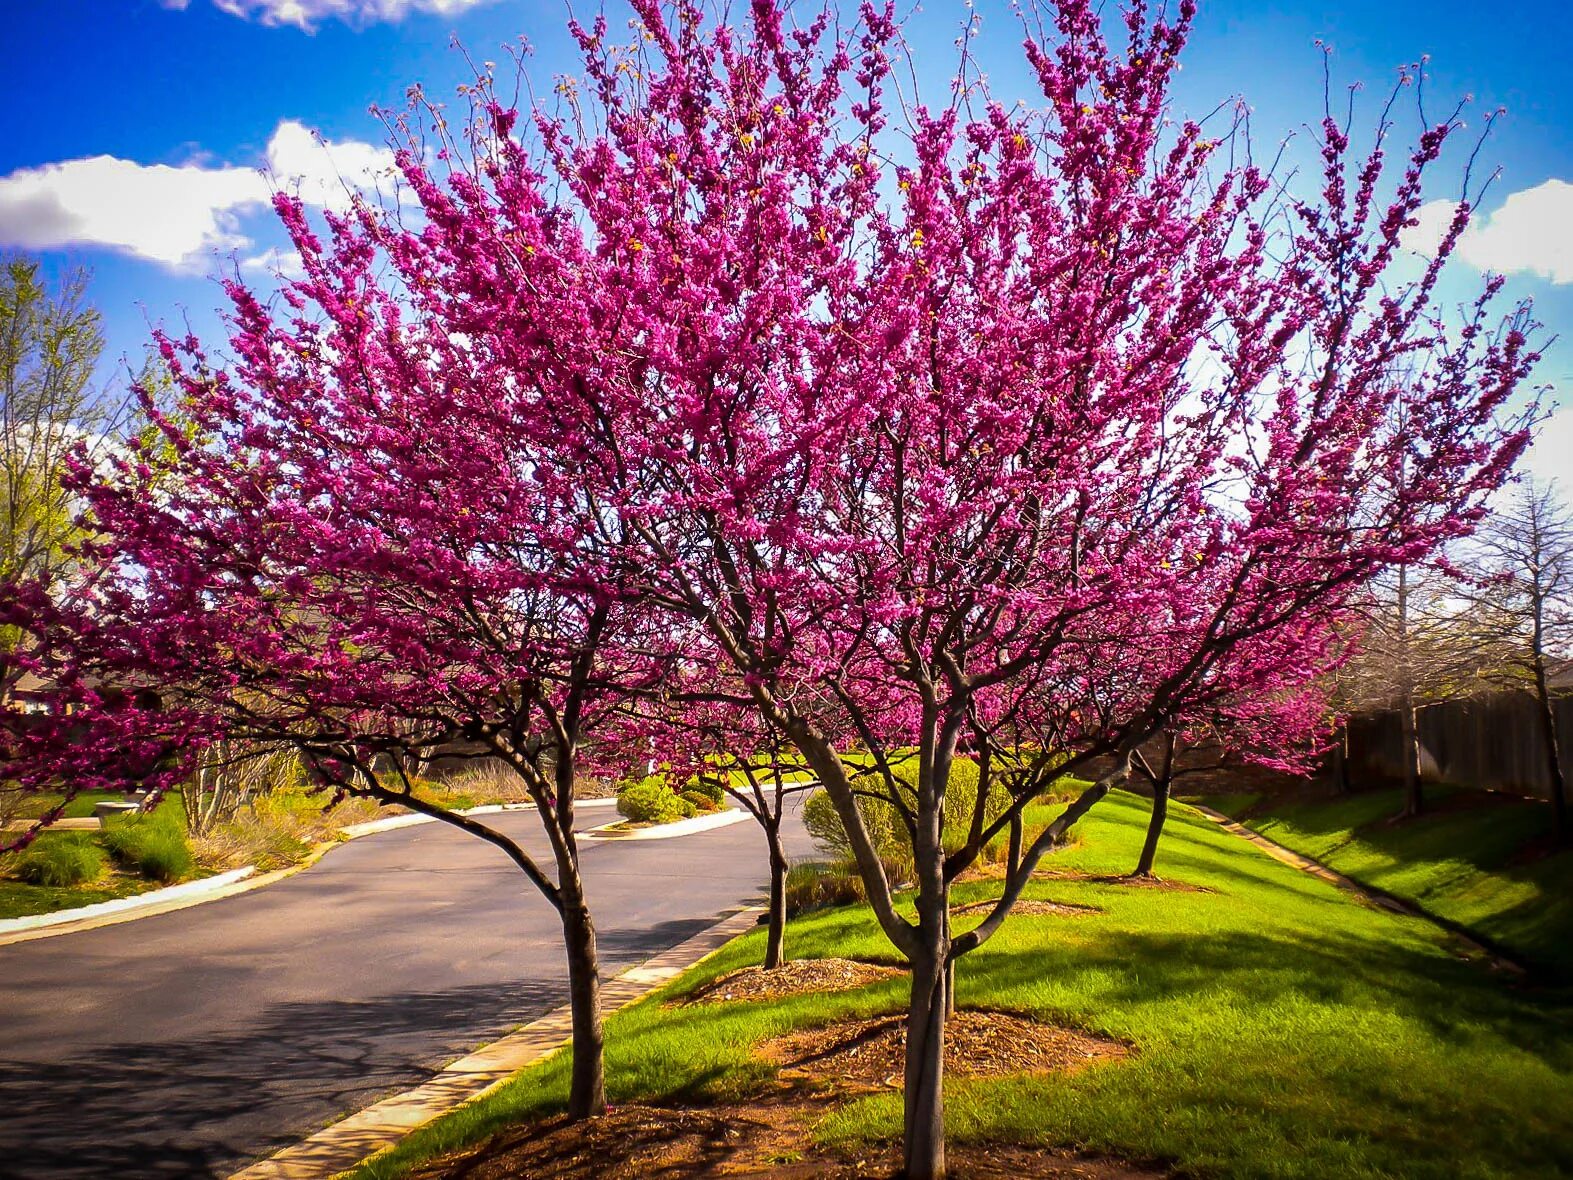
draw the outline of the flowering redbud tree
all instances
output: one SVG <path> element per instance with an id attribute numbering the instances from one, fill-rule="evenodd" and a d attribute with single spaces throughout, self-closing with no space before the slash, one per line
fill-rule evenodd
<path id="1" fill-rule="evenodd" d="M 904 1168 L 919 1180 L 944 1174 L 942 1054 L 954 963 L 996 933 L 1041 859 L 1118 778 L 1105 775 L 1042 831 L 1027 831 L 1022 813 L 1051 783 L 1237 700 L 1279 698 L 1328 660 L 1331 623 L 1360 584 L 1469 530 L 1526 440 L 1498 417 L 1534 361 L 1525 309 L 1491 321 L 1495 283 L 1451 326 L 1433 298 L 1468 204 L 1430 261 L 1404 259 L 1398 244 L 1456 122 L 1430 125 L 1395 170 L 1386 113 L 1364 154 L 1334 118 L 1320 124 L 1321 184 L 1299 199 L 1253 163 L 1239 133 L 1173 119 L 1167 89 L 1194 15 L 1189 0 L 1170 18 L 1133 6 L 1117 49 L 1088 0 L 1059 0 L 1024 46 L 1041 98 L 1014 108 L 991 100 L 964 57 L 951 94 L 927 107 L 897 86 L 901 38 L 890 8 L 869 4 L 843 29 L 826 13 L 795 27 L 776 0 L 754 0 L 741 28 L 718 23 L 695 0 L 635 0 L 632 44 L 575 24 L 587 67 L 553 110 L 513 111 L 482 76 L 467 126 L 453 129 L 435 106 L 400 125 L 399 168 L 419 217 L 357 213 L 320 241 L 289 201 L 280 206 L 308 274 L 278 316 L 238 292 L 234 375 L 190 374 L 243 477 L 218 480 L 224 509 L 181 534 L 192 556 L 167 580 L 142 532 L 122 544 L 125 590 L 92 617 L 136 620 L 144 599 L 182 598 L 166 643 L 143 645 L 145 673 L 178 679 L 188 641 L 311 673 L 321 716 L 359 715 L 366 676 L 396 701 L 371 715 L 431 720 L 418 702 L 492 696 L 566 713 L 617 693 L 649 694 L 663 669 L 703 667 L 707 683 L 673 690 L 754 714 L 761 730 L 789 743 L 836 804 L 877 922 L 912 968 L 905 1070 Z M 906 826 L 914 851 L 916 919 L 903 916 L 857 806 L 863 791 L 880 792 Z M 949 884 L 995 842 L 1007 847 L 1004 891 L 978 927 L 951 934 Z M 945 816 L 945 788 L 959 753 L 978 761 L 979 793 L 965 817 Z M 334 590 L 345 566 L 381 578 L 361 598 Z M 530 667 L 472 653 L 506 639 Z M 323 761 L 352 764 L 357 735 L 346 732 Z M 484 738 L 499 720 L 486 713 L 457 728 Z M 329 531 L 322 559 L 300 552 L 317 528 Z M 712 736 L 694 728 L 692 759 L 708 757 Z M 366 460 L 323 436 L 343 431 Z"/>
<path id="2" fill-rule="evenodd" d="M 1290 774 L 1308 774 L 1315 768 L 1330 733 L 1329 668 L 1307 667 L 1291 685 L 1266 696 L 1242 697 L 1194 707 L 1183 716 L 1175 715 L 1154 738 L 1131 749 L 1126 763 L 1132 778 L 1146 783 L 1153 800 L 1147 831 L 1132 876 L 1152 878 L 1173 787 L 1182 778 L 1249 764 Z"/>
<path id="3" fill-rule="evenodd" d="M 941 106 L 900 99 L 896 83 L 900 38 L 888 8 L 865 6 L 855 27 L 833 35 L 827 18 L 793 29 L 772 0 L 753 3 L 746 28 L 716 27 L 698 5 L 637 2 L 634 44 L 616 45 L 603 24 L 577 30 L 588 60 L 585 88 L 523 138 L 483 83 L 471 166 L 432 221 L 494 338 L 553 333 L 579 380 L 556 407 L 596 502 L 647 549 L 640 596 L 707 634 L 718 684 L 792 744 L 836 803 L 879 925 L 912 966 L 905 1080 L 905 1169 L 916 1178 L 943 1173 L 942 1050 L 951 966 L 997 931 L 1039 860 L 1114 781 L 1103 778 L 1043 832 L 1023 831 L 1022 811 L 1051 782 L 1230 700 L 1276 696 L 1326 660 L 1331 623 L 1352 591 L 1378 571 L 1468 531 L 1524 442 L 1498 415 L 1535 360 L 1523 308 L 1492 324 L 1493 282 L 1451 327 L 1433 294 L 1467 206 L 1431 261 L 1402 258 L 1399 239 L 1423 201 L 1422 178 L 1458 127 L 1431 124 L 1395 170 L 1386 113 L 1364 154 L 1333 118 L 1320 125 L 1321 183 L 1300 199 L 1251 162 L 1241 136 L 1171 119 L 1167 88 L 1193 16 L 1188 2 L 1170 19 L 1134 7 L 1119 50 L 1086 0 L 1059 0 L 1050 31 L 1026 39 L 1042 102 L 1015 108 L 993 102 L 964 68 Z M 863 789 L 881 789 L 910 831 L 916 864 L 916 920 L 902 916 L 856 805 Z M 951 935 L 949 885 L 994 840 L 1009 843 L 1004 894 L 978 928 Z M 944 788 L 959 750 L 978 759 L 981 783 L 971 816 L 946 824 Z M 915 757 L 915 787 L 896 771 Z"/>
<path id="4" fill-rule="evenodd" d="M 380 288 L 352 221 L 332 219 L 333 249 L 321 248 L 294 201 L 278 207 L 302 254 L 305 276 L 291 284 L 278 311 L 232 283 L 231 365 L 212 366 L 196 340 L 161 341 L 177 404 L 145 407 L 160 429 L 76 477 L 90 527 L 70 596 L 51 595 L 43 584 L 8 586 L 4 617 L 26 629 L 19 659 L 52 687 L 49 712 L 6 716 L 8 773 L 41 792 L 119 788 L 132 779 L 158 793 L 186 780 L 202 747 L 225 738 L 298 751 L 330 797 L 357 796 L 429 815 L 497 845 L 560 914 L 568 962 L 573 1039 L 572 1114 L 589 1115 L 604 1107 L 597 947 L 574 834 L 576 780 L 604 750 L 590 737 L 620 697 L 657 674 L 620 587 L 629 582 L 614 519 L 594 530 L 573 470 L 551 465 L 562 455 L 531 452 L 511 425 L 553 410 L 539 387 L 521 379 L 531 363 L 520 340 L 505 378 L 464 337 L 466 317 L 412 272 L 406 300 Z M 479 818 L 457 813 L 417 789 L 416 770 L 433 757 L 491 759 L 517 774 L 549 844 L 544 858 Z"/>

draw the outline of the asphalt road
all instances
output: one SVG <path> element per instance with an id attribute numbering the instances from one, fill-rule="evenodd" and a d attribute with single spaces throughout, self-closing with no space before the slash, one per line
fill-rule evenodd
<path id="1" fill-rule="evenodd" d="M 252 893 L 91 931 L 0 947 L 0 1178 L 220 1177 L 380 1098 L 419 1083 L 448 1061 L 566 1002 L 566 974 L 555 912 L 497 849 L 442 824 L 427 824 L 364 837 L 335 849 L 307 871 Z M 584 870 L 607 976 L 691 936 L 740 903 L 761 900 L 766 882 L 763 835 L 746 822 L 662 841 L 582 841 Z M 527 812 L 489 817 L 532 849 L 545 850 Z M 806 854 L 812 848 L 799 823 L 790 822 L 788 854 Z M 587 826 L 610 811 L 585 811 Z"/>

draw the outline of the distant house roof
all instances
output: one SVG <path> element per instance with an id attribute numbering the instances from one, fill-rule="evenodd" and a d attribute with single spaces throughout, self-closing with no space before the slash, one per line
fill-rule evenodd
<path id="1" fill-rule="evenodd" d="M 1560 689 L 1573 689 L 1573 659 L 1548 660 L 1548 674 L 1547 679 L 1549 687 Z"/>

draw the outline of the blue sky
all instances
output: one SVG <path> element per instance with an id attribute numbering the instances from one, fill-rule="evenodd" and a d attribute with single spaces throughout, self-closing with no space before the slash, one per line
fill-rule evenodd
<path id="1" fill-rule="evenodd" d="M 337 179 L 380 164 L 381 126 L 367 111 L 374 104 L 397 109 L 412 81 L 445 96 L 468 72 L 451 44 L 456 36 L 478 61 L 525 36 L 534 48 L 529 67 L 540 82 L 578 65 L 563 30 L 567 7 L 553 0 L 10 0 L 6 6 L 7 66 L 0 79 L 10 119 L 0 146 L 0 246 L 39 254 L 51 269 L 83 264 L 94 271 L 92 295 L 107 317 L 112 357 L 141 355 L 149 321 L 190 322 L 205 336 L 216 337 L 217 269 L 236 266 L 266 284 L 269 247 L 277 243 L 258 167 L 301 177 L 302 194 L 330 204 L 343 192 Z M 1489 218 L 1464 252 L 1464 266 L 1503 270 L 1514 294 L 1530 295 L 1550 332 L 1573 334 L 1573 89 L 1565 84 L 1567 46 L 1573 42 L 1573 8 L 1541 0 L 1486 7 L 1447 0 L 1323 0 L 1319 3 L 1201 0 L 1201 15 L 1175 93 L 1181 109 L 1196 114 L 1237 93 L 1251 105 L 1257 142 L 1273 142 L 1321 113 L 1321 39 L 1334 47 L 1334 82 L 1364 81 L 1368 110 L 1402 64 L 1429 54 L 1427 90 L 1435 113 L 1473 94 L 1471 123 L 1498 106 L 1508 108 L 1482 157 L 1502 172 L 1485 206 Z M 998 97 L 1025 95 L 1015 22 L 1003 0 L 976 0 L 985 21 L 978 54 Z M 933 69 L 933 94 L 942 94 L 949 45 L 965 13 L 960 0 L 928 0 L 907 22 L 921 76 Z M 1556 417 L 1533 456 L 1537 472 L 1573 476 L 1573 408 Z M 1554 347 L 1538 376 L 1563 391 L 1573 389 L 1573 340 Z M 624 10 L 609 3 L 614 28 Z"/>

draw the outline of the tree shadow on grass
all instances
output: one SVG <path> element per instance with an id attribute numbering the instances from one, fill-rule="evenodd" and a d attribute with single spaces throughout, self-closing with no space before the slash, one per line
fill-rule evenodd
<path id="1" fill-rule="evenodd" d="M 1407 946 L 1372 938 L 1301 929 L 1269 932 L 1227 931 L 1204 934 L 1111 931 L 1094 941 L 1070 946 L 1046 944 L 1028 953 L 968 956 L 961 970 L 977 972 L 976 986 L 1008 991 L 1085 972 L 1116 983 L 1100 987 L 1097 999 L 1111 1007 L 1152 1004 L 1223 990 L 1243 1004 L 1269 1006 L 1288 996 L 1300 996 L 1357 1011 L 1389 1010 L 1415 1022 L 1445 1041 L 1467 1039 L 1486 1033 L 1563 1071 L 1573 1071 L 1573 991 L 1528 992 L 1510 987 L 1478 966 L 1419 945 Z M 965 978 L 958 981 L 958 995 L 964 1002 L 972 988 Z"/>

